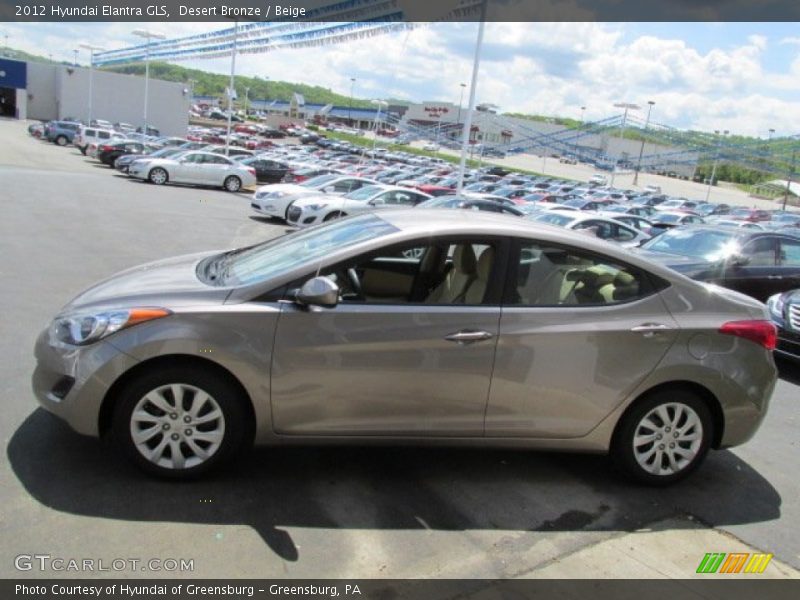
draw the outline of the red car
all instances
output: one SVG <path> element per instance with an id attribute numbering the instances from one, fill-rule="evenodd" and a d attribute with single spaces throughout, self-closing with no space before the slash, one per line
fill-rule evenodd
<path id="1" fill-rule="evenodd" d="M 256 150 L 272 147 L 276 144 L 268 140 L 260 139 L 249 139 L 245 141 L 244 146 L 247 149 L 252 150 Z"/>
<path id="2" fill-rule="evenodd" d="M 736 220 L 744 220 L 754 222 L 771 221 L 771 214 L 766 210 L 751 208 L 737 208 L 730 212 L 729 217 Z"/>

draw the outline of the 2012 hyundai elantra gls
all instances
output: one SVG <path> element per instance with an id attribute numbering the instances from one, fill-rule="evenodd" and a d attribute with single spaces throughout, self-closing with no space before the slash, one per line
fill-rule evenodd
<path id="1" fill-rule="evenodd" d="M 91 287 L 65 306 L 37 340 L 33 387 L 40 403 L 84 435 L 109 436 L 142 468 L 157 475 L 183 477 L 201 474 L 227 461 L 251 443 L 442 443 L 610 453 L 623 470 L 642 482 L 666 485 L 695 470 L 709 450 L 743 444 L 755 433 L 766 412 L 777 377 L 772 355 L 776 334 L 764 305 L 736 292 L 697 282 L 603 241 L 520 219 L 466 211 L 396 210 L 345 218 L 244 249 L 172 258 L 127 270 Z"/>

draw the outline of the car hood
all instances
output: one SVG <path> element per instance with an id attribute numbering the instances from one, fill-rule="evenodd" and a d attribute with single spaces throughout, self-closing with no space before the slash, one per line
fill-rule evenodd
<path id="1" fill-rule="evenodd" d="M 256 197 L 261 197 L 278 192 L 280 192 L 294 195 L 297 194 L 307 193 L 311 191 L 308 187 L 302 186 L 298 184 L 270 184 L 272 185 L 261 186 L 255 191 Z"/>
<path id="2" fill-rule="evenodd" d="M 138 306 L 190 306 L 224 301 L 231 290 L 207 285 L 198 279 L 196 272 L 198 263 L 205 258 L 220 253 L 213 251 L 174 257 L 140 265 L 120 272 L 86 289 L 65 306 L 61 313 L 71 312 L 91 308 L 124 308 Z"/>
<path id="3" fill-rule="evenodd" d="M 329 203 L 336 200 L 331 199 L 332 194 L 326 194 L 319 192 L 318 193 L 306 194 L 297 197 L 297 199 L 291 205 L 302 207 L 321 203 L 319 202 Z M 340 202 L 342 197 L 338 197 Z"/>

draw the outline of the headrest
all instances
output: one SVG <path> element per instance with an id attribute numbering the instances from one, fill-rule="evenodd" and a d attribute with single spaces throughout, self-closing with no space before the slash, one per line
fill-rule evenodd
<path id="1" fill-rule="evenodd" d="M 494 257 L 494 249 L 491 247 L 487 247 L 481 254 L 477 264 L 477 277 L 482 280 L 488 280 Z"/>
<path id="2" fill-rule="evenodd" d="M 615 280 L 611 273 L 597 267 L 593 267 L 588 269 L 574 269 L 566 274 L 566 281 L 581 281 L 586 285 L 594 288 L 598 288 L 611 283 Z"/>
<path id="3" fill-rule="evenodd" d="M 629 273 L 624 271 L 619 271 L 614 279 L 614 286 L 626 286 L 633 285 L 636 281 L 634 276 Z"/>
<path id="4" fill-rule="evenodd" d="M 471 245 L 467 244 L 463 245 L 458 245 L 454 251 L 453 260 L 455 270 L 461 273 L 468 275 L 475 274 L 477 265 L 476 264 L 476 258 Z"/>

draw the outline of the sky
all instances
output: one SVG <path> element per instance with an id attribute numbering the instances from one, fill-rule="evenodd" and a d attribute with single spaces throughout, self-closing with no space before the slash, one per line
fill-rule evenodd
<path id="1" fill-rule="evenodd" d="M 495 103 L 501 111 L 579 118 L 584 105 L 586 120 L 598 120 L 620 113 L 614 103 L 629 102 L 645 107 L 653 100 L 652 122 L 683 129 L 720 130 L 766 138 L 772 128 L 776 137 L 800 134 L 800 31 L 795 23 L 490 23 L 486 24 L 476 96 L 478 103 Z M 355 97 L 460 102 L 461 85 L 470 81 L 477 30 L 477 23 L 441 23 L 376 37 L 316 48 L 279 50 L 263 54 L 237 56 L 237 73 L 322 86 L 348 96 L 353 77 Z M 113 49 L 142 42 L 130 32 L 143 26 L 176 37 L 231 26 L 227 23 L 0 23 L 0 36 L 8 35 L 9 46 L 60 60 L 72 60 L 78 43 L 85 42 Z M 230 73 L 230 59 L 189 60 L 178 64 L 220 73 Z M 77 60 L 84 65 L 89 59 L 84 49 Z"/>

